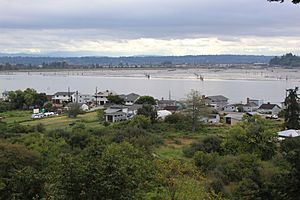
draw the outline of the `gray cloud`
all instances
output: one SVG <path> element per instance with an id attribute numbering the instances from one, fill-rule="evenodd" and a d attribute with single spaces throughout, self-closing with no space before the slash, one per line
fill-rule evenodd
<path id="1" fill-rule="evenodd" d="M 202 44 L 196 43 L 200 46 L 206 46 L 205 39 L 218 38 L 224 48 L 233 44 L 242 43 L 242 39 L 252 37 L 267 38 L 270 42 L 284 37 L 292 43 L 300 33 L 300 23 L 299 6 L 288 3 L 282 4 L 270 3 L 265 0 L 158 0 L 59 0 L 0 0 L 0 48 L 4 51 L 27 51 L 31 49 L 43 51 L 73 50 L 80 50 L 79 44 L 89 49 L 88 44 L 100 44 L 110 41 L 114 44 L 127 43 L 131 40 L 138 40 L 142 38 L 153 38 L 157 41 L 172 41 L 173 39 L 197 39 L 201 38 Z M 280 49 L 284 48 L 281 42 Z M 181 45 L 176 41 L 176 46 Z"/>

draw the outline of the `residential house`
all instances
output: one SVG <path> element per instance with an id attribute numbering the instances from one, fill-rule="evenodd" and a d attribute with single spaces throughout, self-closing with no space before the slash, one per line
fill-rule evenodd
<path id="1" fill-rule="evenodd" d="M 95 101 L 97 105 L 105 105 L 108 101 L 107 97 L 111 95 L 117 95 L 114 91 L 108 90 L 100 92 L 94 94 Z"/>
<path id="2" fill-rule="evenodd" d="M 214 96 L 206 96 L 208 97 L 203 96 L 203 97 L 205 100 L 206 105 L 209 105 L 213 107 L 218 110 L 222 110 L 225 105 L 228 105 L 228 98 L 223 96 L 224 95 L 218 95 Z"/>
<path id="3" fill-rule="evenodd" d="M 165 100 L 162 98 L 161 100 L 157 100 L 157 106 L 158 110 L 166 110 L 167 106 L 168 107 L 174 110 L 174 107 L 177 107 L 177 103 L 176 100 Z"/>
<path id="4" fill-rule="evenodd" d="M 262 100 L 253 99 L 247 98 L 247 105 L 249 103 L 253 103 L 257 105 L 259 107 L 265 102 Z"/>
<path id="5" fill-rule="evenodd" d="M 68 110 L 72 107 L 70 106 L 74 106 L 76 104 L 78 105 L 80 110 L 84 111 L 88 111 L 89 110 L 89 106 L 85 103 L 70 103 L 68 104 L 63 108 L 66 110 Z"/>
<path id="6" fill-rule="evenodd" d="M 139 105 L 135 104 L 130 106 L 120 105 L 113 105 L 109 107 L 105 110 L 105 121 L 108 122 L 113 122 L 129 120 L 130 119 L 136 115 L 137 115 L 137 113 L 138 109 L 142 107 L 142 105 Z"/>
<path id="7" fill-rule="evenodd" d="M 76 103 L 80 103 L 89 104 L 93 103 L 95 98 L 94 97 L 94 96 L 89 94 L 85 94 L 77 93 L 77 92 L 73 94 L 72 97 L 72 102 Z"/>
<path id="8" fill-rule="evenodd" d="M 226 112 L 238 112 L 242 111 L 243 105 L 244 104 L 228 104 L 230 105 L 225 105 L 223 109 L 225 113 Z"/>
<path id="9" fill-rule="evenodd" d="M 128 119 L 128 108 L 124 106 L 120 105 L 122 106 L 115 105 L 110 107 L 104 111 L 105 113 L 105 121 L 108 122 L 113 122 L 124 121 Z"/>
<path id="10" fill-rule="evenodd" d="M 215 124 L 220 123 L 220 115 L 218 114 L 209 114 L 208 116 L 201 118 L 201 120 L 199 121 L 206 123 Z"/>
<path id="11" fill-rule="evenodd" d="M 267 114 L 278 115 L 278 114 L 281 110 L 281 108 L 276 104 L 266 103 L 268 104 L 263 104 L 258 108 L 258 112 L 263 114 Z"/>
<path id="12" fill-rule="evenodd" d="M 124 99 L 125 103 L 125 105 L 133 105 L 137 100 L 140 96 L 140 95 L 133 93 L 129 93 L 131 94 L 125 95 L 123 94 L 118 96 L 123 99 Z"/>
<path id="13" fill-rule="evenodd" d="M 233 125 L 242 121 L 244 113 L 232 113 L 225 116 L 225 123 L 228 124 Z"/>
<path id="14" fill-rule="evenodd" d="M 52 97 L 52 102 L 55 104 L 60 104 L 72 102 L 72 95 L 76 92 L 59 92 L 55 93 Z"/>
<path id="15" fill-rule="evenodd" d="M 249 103 L 243 105 L 242 108 L 243 112 L 253 112 L 257 111 L 259 107 L 258 104 L 257 104 L 253 102 L 249 102 Z"/>

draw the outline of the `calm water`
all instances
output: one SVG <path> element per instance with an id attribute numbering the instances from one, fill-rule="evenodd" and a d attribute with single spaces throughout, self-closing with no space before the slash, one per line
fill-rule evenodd
<path id="1" fill-rule="evenodd" d="M 177 99 L 183 99 L 191 89 L 195 89 L 206 95 L 216 95 L 221 94 L 229 98 L 231 103 L 245 101 L 247 97 L 262 99 L 275 103 L 283 101 L 286 89 L 295 87 L 300 85 L 300 71 L 279 69 L 270 71 L 271 70 L 220 70 L 204 69 L 200 70 L 192 69 L 187 70 L 109 70 L 87 71 L 52 72 L 8 73 L 2 72 L 0 75 L 0 91 L 21 89 L 34 88 L 40 92 L 45 92 L 48 94 L 52 94 L 58 91 L 67 91 L 69 86 L 72 91 L 77 90 L 82 93 L 94 93 L 97 86 L 99 91 L 109 89 L 116 91 L 118 93 L 127 93 L 134 92 L 143 95 L 151 95 L 157 98 L 168 98 L 170 90 L 172 98 Z M 198 80 L 196 74 L 204 76 L 204 81 Z M 152 75 L 150 79 L 146 79 L 146 74 Z"/>

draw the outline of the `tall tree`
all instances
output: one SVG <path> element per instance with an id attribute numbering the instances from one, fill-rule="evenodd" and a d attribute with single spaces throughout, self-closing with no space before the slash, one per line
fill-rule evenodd
<path id="1" fill-rule="evenodd" d="M 297 96 L 298 87 L 294 88 L 296 89 L 290 89 L 286 91 L 289 93 L 284 102 L 286 107 L 285 112 L 285 124 L 286 128 L 291 129 L 299 129 L 300 127 L 300 106 L 298 102 L 299 100 L 298 94 Z"/>
<path id="2" fill-rule="evenodd" d="M 188 107 L 187 111 L 189 115 L 192 119 L 192 130 L 195 131 L 200 120 L 200 117 L 203 117 L 207 115 L 208 113 L 208 109 L 202 96 L 199 91 L 194 90 L 190 90 L 192 91 L 187 95 L 187 100 L 186 102 Z"/>

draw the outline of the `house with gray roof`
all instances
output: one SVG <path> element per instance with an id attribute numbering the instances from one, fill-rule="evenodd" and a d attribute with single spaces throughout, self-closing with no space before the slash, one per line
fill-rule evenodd
<path id="1" fill-rule="evenodd" d="M 125 103 L 125 105 L 133 105 L 137 100 L 140 96 L 140 95 L 133 93 L 131 93 L 127 95 L 123 94 L 118 96 L 123 99 L 124 99 Z"/>
<path id="2" fill-rule="evenodd" d="M 268 104 L 263 104 L 258 108 L 258 112 L 262 114 L 267 114 L 278 115 L 278 114 L 282 109 L 276 104 L 266 103 Z"/>
<path id="3" fill-rule="evenodd" d="M 105 112 L 104 117 L 105 115 L 105 121 L 108 122 L 115 122 L 128 120 L 132 118 L 136 115 L 139 108 L 142 108 L 142 105 L 140 105 L 134 104 L 129 106 L 123 105 L 113 105 L 107 108 L 104 112 Z"/>
<path id="4" fill-rule="evenodd" d="M 226 97 L 222 95 L 218 95 L 214 96 L 203 96 L 204 99 L 206 104 L 207 105 L 211 106 L 218 110 L 222 110 L 225 105 L 228 105 L 228 100 L 230 100 Z"/>

